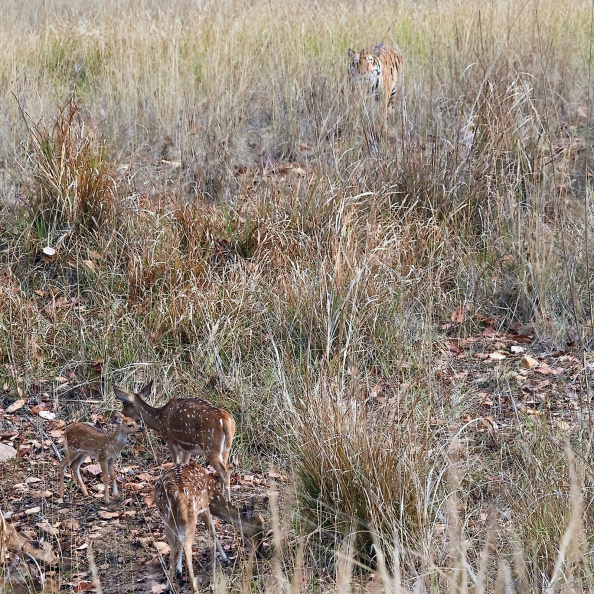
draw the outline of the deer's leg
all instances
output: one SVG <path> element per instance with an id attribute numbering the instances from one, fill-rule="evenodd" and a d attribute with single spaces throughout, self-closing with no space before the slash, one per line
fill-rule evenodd
<path id="1" fill-rule="evenodd" d="M 174 464 L 178 464 L 180 460 L 180 450 L 179 446 L 173 441 L 169 440 L 167 442 L 168 448 L 172 457 L 172 460 Z"/>
<path id="2" fill-rule="evenodd" d="M 185 532 L 183 546 L 189 578 L 191 583 L 192 592 L 198 592 L 197 585 L 194 574 L 192 552 L 192 547 L 194 540 L 196 528 L 196 521 L 197 519 L 194 513 L 188 513 L 188 523 L 185 528 Z"/>
<path id="3" fill-rule="evenodd" d="M 119 493 L 116 480 L 116 474 L 114 469 L 114 465 L 115 463 L 114 459 L 110 458 L 107 462 L 109 476 L 112 482 L 113 486 L 113 495 L 117 497 Z"/>
<path id="4" fill-rule="evenodd" d="M 79 453 L 74 455 L 71 459 L 70 465 L 83 495 L 84 497 L 88 496 L 88 492 L 80 474 L 80 467 L 88 455 L 85 453 Z"/>
<path id="5" fill-rule="evenodd" d="M 227 556 L 218 538 L 213 520 L 209 510 L 208 509 L 202 514 L 202 518 L 207 528 L 211 530 L 216 548 L 220 556 L 223 563 L 227 564 L 229 561 Z"/>
<path id="6" fill-rule="evenodd" d="M 106 504 L 110 504 L 109 489 L 110 477 L 108 465 L 107 460 L 103 459 L 99 461 L 101 467 L 104 486 L 104 500 Z"/>
<path id="7" fill-rule="evenodd" d="M 165 523 L 165 534 L 166 540 L 170 548 L 170 559 L 168 575 L 169 587 L 172 588 L 176 580 L 176 573 L 180 578 L 182 575 L 182 549 L 176 529 L 170 527 L 168 523 Z"/>
<path id="8" fill-rule="evenodd" d="M 60 469 L 59 467 L 60 476 L 60 496 L 63 500 L 64 494 L 65 489 L 64 484 L 64 477 L 65 467 L 70 464 L 70 459 L 68 450 L 66 451 L 64 457 L 60 463 Z"/>

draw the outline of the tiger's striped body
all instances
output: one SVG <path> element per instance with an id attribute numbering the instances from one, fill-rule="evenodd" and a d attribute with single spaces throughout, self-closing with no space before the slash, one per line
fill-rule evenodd
<path id="1" fill-rule="evenodd" d="M 349 75 L 354 87 L 366 96 L 375 98 L 379 108 L 387 112 L 394 110 L 394 100 L 397 89 L 397 82 L 403 67 L 403 57 L 400 51 L 394 47 L 383 43 L 377 43 L 371 47 L 355 52 L 351 49 L 348 50 L 349 64 Z"/>

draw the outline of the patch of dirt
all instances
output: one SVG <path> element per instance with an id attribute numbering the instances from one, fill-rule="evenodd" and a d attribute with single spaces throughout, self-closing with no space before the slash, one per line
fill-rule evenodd
<path id="1" fill-rule="evenodd" d="M 150 593 L 163 591 L 169 557 L 160 553 L 157 547 L 165 540 L 163 525 L 154 504 L 153 487 L 162 467 L 154 460 L 169 461 L 166 447 L 152 436 L 150 456 L 141 439 L 124 450 L 118 468 L 119 496 L 107 507 L 103 502 L 101 475 L 96 470 L 96 464 L 88 462 L 82 466 L 82 475 L 89 492 L 89 497 L 84 498 L 75 483 L 67 477 L 65 500 L 59 500 L 59 463 L 56 452 L 62 453 L 64 421 L 60 419 L 46 420 L 32 414 L 30 406 L 23 406 L 13 413 L 0 412 L 1 442 L 13 444 L 17 451 L 17 457 L 5 463 L 0 470 L 0 503 L 2 512 L 11 524 L 34 540 L 48 540 L 60 558 L 59 568 L 46 568 L 46 575 L 58 579 L 61 591 L 82 592 L 93 588 L 93 578 L 89 562 L 88 549 L 90 544 L 104 593 Z M 230 566 L 222 566 L 219 560 L 213 561 L 213 540 L 205 527 L 199 525 L 194 550 L 195 575 L 201 576 L 201 590 L 211 591 L 215 565 L 229 580 L 245 574 L 247 562 L 243 555 L 243 547 L 233 527 L 214 518 L 220 540 L 231 561 Z M 279 475 L 267 476 L 260 473 L 232 473 L 232 501 L 238 506 L 253 498 L 257 513 L 261 513 L 266 522 L 270 515 L 267 508 L 269 490 L 278 488 Z M 267 560 L 258 560 L 254 571 L 267 565 Z M 192 591 L 185 581 L 180 592 Z M 264 545 L 264 558 L 270 545 L 267 541 Z M 105 421 L 101 414 L 96 414 L 97 421 Z"/>

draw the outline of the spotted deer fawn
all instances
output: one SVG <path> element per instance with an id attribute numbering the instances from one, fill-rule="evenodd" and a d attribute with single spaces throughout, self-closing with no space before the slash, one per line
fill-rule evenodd
<path id="1" fill-rule="evenodd" d="M 180 578 L 182 573 L 182 552 L 184 552 L 190 580 L 194 591 L 198 591 L 194 576 L 192 561 L 192 545 L 194 540 L 197 519 L 201 518 L 207 529 L 211 528 L 216 547 L 223 562 L 227 563 L 228 559 L 217 537 L 212 515 L 232 524 L 247 538 L 248 550 L 258 552 L 262 537 L 262 518 L 253 514 L 253 505 L 247 506 L 240 510 L 225 500 L 218 478 L 214 475 L 209 475 L 204 468 L 195 463 L 181 465 L 177 464 L 163 474 L 155 483 L 155 501 L 165 526 L 165 536 L 170 549 L 169 583 L 172 587 L 176 573 Z"/>
<path id="2" fill-rule="evenodd" d="M 130 393 L 117 386 L 113 386 L 116 397 L 123 402 L 123 413 L 137 420 L 141 420 L 165 438 L 174 463 L 187 463 L 192 454 L 204 455 L 222 479 L 226 499 L 230 502 L 230 476 L 228 461 L 235 430 L 235 421 L 229 413 L 205 400 L 195 398 L 191 399 L 173 399 L 161 407 L 152 407 L 145 400 L 152 390 L 152 380 L 138 394 Z"/>
<path id="3" fill-rule="evenodd" d="M 114 469 L 114 463 L 127 443 L 130 435 L 142 431 L 142 427 L 133 419 L 117 413 L 114 418 L 117 427 L 115 431 L 109 434 L 104 434 L 91 426 L 81 423 L 75 423 L 67 427 L 64 433 L 67 448 L 63 459 L 60 464 L 60 497 L 64 498 L 64 473 L 66 466 L 70 466 L 74 472 L 76 480 L 84 496 L 89 495 L 80 474 L 80 466 L 88 456 L 97 460 L 101 466 L 102 475 L 105 488 L 104 494 L 105 503 L 110 503 L 109 490 L 110 478 L 113 482 L 113 495 L 118 496 L 118 491 Z"/>

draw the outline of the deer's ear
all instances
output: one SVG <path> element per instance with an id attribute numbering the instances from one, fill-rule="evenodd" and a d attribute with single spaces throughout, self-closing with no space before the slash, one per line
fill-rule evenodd
<path id="1" fill-rule="evenodd" d="M 115 394 L 118 399 L 126 403 L 132 404 L 134 400 L 135 396 L 119 387 L 114 385 L 113 388 Z"/>
<path id="2" fill-rule="evenodd" d="M 114 412 L 111 418 L 111 421 L 116 424 L 120 425 L 122 421 L 122 417 L 121 413 L 117 412 Z"/>
<path id="3" fill-rule="evenodd" d="M 147 398 L 150 394 L 152 390 L 153 383 L 152 379 L 148 384 L 146 384 L 138 394 L 143 399 Z"/>

